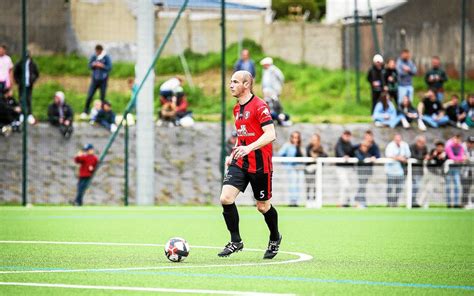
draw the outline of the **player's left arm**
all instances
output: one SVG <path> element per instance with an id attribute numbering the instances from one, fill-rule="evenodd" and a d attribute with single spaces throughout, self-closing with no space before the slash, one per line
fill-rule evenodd
<path id="1" fill-rule="evenodd" d="M 249 154 L 251 151 L 256 150 L 272 142 L 276 139 L 276 135 L 274 125 L 273 123 L 266 125 L 262 127 L 263 132 L 264 132 L 256 141 L 246 146 L 237 146 L 234 151 L 234 159 L 239 159 L 237 158 L 243 157 Z"/>

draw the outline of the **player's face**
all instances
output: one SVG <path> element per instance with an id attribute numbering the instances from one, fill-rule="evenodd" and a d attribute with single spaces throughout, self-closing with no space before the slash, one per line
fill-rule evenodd
<path id="1" fill-rule="evenodd" d="M 238 75 L 233 75 L 231 79 L 229 87 L 231 92 L 232 96 L 238 98 L 243 93 L 245 88 L 244 83 L 242 77 L 236 76 Z"/>

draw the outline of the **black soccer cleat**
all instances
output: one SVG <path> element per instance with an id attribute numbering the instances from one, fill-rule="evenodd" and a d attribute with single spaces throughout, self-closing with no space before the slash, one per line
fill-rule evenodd
<path id="1" fill-rule="evenodd" d="M 244 246 L 242 241 L 240 242 L 229 242 L 219 254 L 218 252 L 218 256 L 221 257 L 227 257 L 234 253 L 235 253 L 242 250 Z"/>
<path id="2" fill-rule="evenodd" d="M 280 244 L 282 239 L 282 235 L 280 234 L 279 240 L 275 241 L 270 240 L 268 244 L 268 247 L 263 257 L 263 259 L 273 259 L 278 253 Z"/>

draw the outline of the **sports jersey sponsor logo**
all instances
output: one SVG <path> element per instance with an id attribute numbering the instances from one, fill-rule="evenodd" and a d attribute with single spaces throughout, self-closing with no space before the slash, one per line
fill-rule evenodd
<path id="1" fill-rule="evenodd" d="M 245 113 L 244 118 L 247 119 L 250 117 L 250 111 L 245 111 Z"/>
<path id="2" fill-rule="evenodd" d="M 249 133 L 246 128 L 246 125 L 241 125 L 239 130 L 238 128 L 237 131 L 238 136 L 244 136 L 242 137 L 251 136 L 255 136 L 255 133 Z"/>

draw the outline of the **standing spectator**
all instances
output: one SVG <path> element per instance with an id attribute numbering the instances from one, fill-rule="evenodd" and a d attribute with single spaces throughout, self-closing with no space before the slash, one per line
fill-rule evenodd
<path id="1" fill-rule="evenodd" d="M 426 123 L 434 128 L 448 124 L 449 120 L 448 116 L 446 115 L 442 105 L 437 99 L 433 91 L 429 90 L 425 95 L 425 96 L 418 106 L 418 111 L 419 115 L 418 124 L 419 129 L 426 132 L 426 127 L 424 123 Z"/>
<path id="2" fill-rule="evenodd" d="M 404 114 L 405 118 L 409 124 L 415 120 L 417 120 L 419 116 L 417 109 L 415 109 L 410 101 L 408 96 L 404 96 L 402 102 L 399 106 L 398 111 L 399 114 Z"/>
<path id="3" fill-rule="evenodd" d="M 474 199 L 469 199 L 471 188 L 474 182 L 474 136 L 469 136 L 467 140 L 463 145 L 467 163 L 463 168 L 462 172 L 461 181 L 463 190 L 462 203 L 466 208 L 472 208 L 474 204 Z"/>
<path id="4" fill-rule="evenodd" d="M 413 102 L 414 90 L 412 82 L 412 78 L 417 72 L 416 66 L 410 58 L 410 51 L 407 49 L 403 49 L 400 56 L 397 60 L 396 67 L 399 79 L 398 96 L 398 105 L 400 104 L 404 95 L 409 96 L 411 102 Z"/>
<path id="5" fill-rule="evenodd" d="M 402 140 L 402 136 L 399 134 L 395 134 L 393 141 L 388 144 L 385 151 L 385 156 L 392 159 L 393 161 L 386 164 L 385 166 L 387 177 L 387 201 L 389 207 L 393 207 L 397 206 L 398 198 L 399 198 L 403 188 L 404 178 L 404 170 L 403 166 L 411 156 L 410 149 L 407 143 Z"/>
<path id="6" fill-rule="evenodd" d="M 472 94 L 469 94 L 466 100 L 461 105 L 463 109 L 466 114 L 465 122 L 462 124 L 462 128 L 467 130 L 474 127 L 474 93 L 470 93 Z"/>
<path id="7" fill-rule="evenodd" d="M 448 208 L 454 207 L 456 208 L 460 207 L 459 201 L 459 197 L 461 186 L 461 165 L 466 159 L 466 157 L 462 143 L 462 139 L 460 134 L 457 134 L 446 142 L 445 149 L 447 158 L 453 162 L 449 164 L 447 173 L 445 177 L 446 189 L 447 204 Z M 451 202 L 451 182 L 454 186 L 454 196 L 453 205 Z"/>
<path id="8" fill-rule="evenodd" d="M 349 130 L 345 130 L 341 136 L 338 140 L 335 147 L 335 156 L 337 157 L 344 158 L 344 163 L 337 163 L 337 173 L 339 192 L 339 205 L 346 207 L 351 204 L 350 196 L 350 191 L 353 173 L 353 164 L 347 163 L 350 158 L 355 157 L 354 148 L 351 141 L 352 135 Z"/>
<path id="9" fill-rule="evenodd" d="M 100 100 L 104 103 L 105 99 L 109 74 L 112 68 L 112 63 L 111 59 L 101 45 L 96 45 L 95 50 L 95 54 L 91 56 L 88 64 L 92 72 L 91 82 L 88 93 L 84 110 L 80 117 L 83 120 L 87 119 L 89 114 L 90 106 L 92 99 L 97 89 L 100 89 Z"/>
<path id="10" fill-rule="evenodd" d="M 367 130 L 364 134 L 363 142 L 365 142 L 368 146 L 368 153 L 369 153 L 371 157 L 380 158 L 381 156 L 380 150 L 374 139 L 374 136 L 372 131 L 371 130 Z"/>
<path id="11" fill-rule="evenodd" d="M 86 144 L 82 150 L 78 152 L 74 159 L 75 163 L 80 164 L 79 172 L 77 190 L 77 194 L 74 203 L 75 206 L 82 206 L 84 193 L 88 186 L 91 178 L 95 170 L 98 163 L 98 159 L 94 152 L 94 148 L 92 144 Z"/>
<path id="12" fill-rule="evenodd" d="M 467 125 L 463 125 L 464 122 L 466 118 L 466 113 L 461 106 L 459 102 L 459 97 L 455 94 L 451 96 L 451 100 L 445 104 L 443 106 L 449 119 L 449 124 L 456 127 L 468 130 L 468 129 Z"/>
<path id="13" fill-rule="evenodd" d="M 358 180 L 358 187 L 355 199 L 357 203 L 357 207 L 363 208 L 367 208 L 366 197 L 366 187 L 369 179 L 372 174 L 372 165 L 376 159 L 375 155 L 371 154 L 369 150 L 371 143 L 364 140 L 358 147 L 355 151 L 355 156 L 358 160 L 357 170 Z"/>
<path id="14" fill-rule="evenodd" d="M 384 67 L 383 58 L 380 54 L 376 54 L 373 58 L 373 63 L 372 67 L 368 70 L 367 79 L 370 84 L 371 88 L 372 100 L 372 106 L 371 113 L 373 113 L 375 106 L 378 102 L 384 88 Z"/>
<path id="15" fill-rule="evenodd" d="M 280 99 L 283 87 L 284 81 L 284 76 L 280 69 L 273 64 L 273 59 L 270 57 L 266 57 L 259 62 L 263 66 L 262 85 L 262 89 L 267 89 L 265 88 L 271 89 L 278 99 Z"/>
<path id="16" fill-rule="evenodd" d="M 380 101 L 376 105 L 372 115 L 375 125 L 379 127 L 385 126 L 389 126 L 391 128 L 395 128 L 401 121 L 404 128 L 409 128 L 410 126 L 404 115 L 397 112 L 397 110 L 391 101 L 389 96 L 387 92 L 383 92 L 380 97 Z"/>
<path id="17" fill-rule="evenodd" d="M 14 67 L 11 58 L 7 54 L 7 46 L 2 44 L 0 47 L 0 93 L 8 97 L 13 97 L 13 69 Z"/>
<path id="18" fill-rule="evenodd" d="M 444 94 L 443 84 L 448 80 L 447 76 L 445 72 L 441 67 L 440 58 L 437 56 L 432 56 L 432 68 L 426 72 L 425 77 L 425 81 L 429 89 L 433 90 L 439 102 L 443 102 Z"/>
<path id="19" fill-rule="evenodd" d="M 392 58 L 388 60 L 387 65 L 384 72 L 384 90 L 388 92 L 390 96 L 390 99 L 393 100 L 394 104 L 399 105 L 398 102 L 398 74 L 396 68 L 396 64 L 395 59 Z"/>
<path id="20" fill-rule="evenodd" d="M 25 65 L 25 61 L 21 60 L 15 65 L 14 70 L 14 78 L 19 90 L 20 100 L 22 99 L 23 91 L 23 82 L 25 77 L 26 85 L 26 94 L 27 110 L 28 117 L 27 119 L 29 124 L 34 124 L 36 121 L 32 113 L 32 103 L 31 105 L 33 87 L 35 83 L 39 77 L 39 73 L 38 68 L 36 64 L 31 57 L 28 51 L 26 58 L 26 71 L 22 71 Z"/>
<path id="21" fill-rule="evenodd" d="M 412 207 L 420 207 L 417 201 L 417 195 L 421 185 L 423 176 L 423 165 L 424 161 L 428 159 L 428 151 L 426 143 L 426 136 L 420 135 L 416 137 L 414 144 L 410 145 L 411 158 L 417 159 L 417 162 L 412 164 Z"/>
<path id="22" fill-rule="evenodd" d="M 0 128 L 2 135 L 7 136 L 11 134 L 12 130 L 19 132 L 21 129 L 21 108 L 17 102 L 15 101 L 13 97 L 8 97 L 0 93 Z"/>
<path id="23" fill-rule="evenodd" d="M 302 179 L 301 172 L 296 168 L 296 164 L 291 162 L 287 164 L 287 170 L 289 177 L 288 182 L 289 180 L 290 205 L 295 207 L 298 206 L 298 201 L 300 194 L 299 189 L 301 184 L 300 180 Z M 282 157 L 302 157 L 303 155 L 301 148 L 302 141 L 300 132 L 295 131 L 290 134 L 290 141 L 284 144 L 279 150 L 278 155 Z"/>
<path id="24" fill-rule="evenodd" d="M 444 147 L 444 142 L 439 140 L 435 142 L 435 148 L 431 150 L 427 158 L 427 172 L 422 180 L 422 191 L 418 200 L 418 205 L 423 205 L 424 208 L 428 208 L 429 204 L 427 197 L 435 193 L 433 184 L 436 182 L 439 182 L 439 177 L 443 175 L 443 167 L 446 160 L 446 155 Z"/>
<path id="25" fill-rule="evenodd" d="M 54 126 L 58 127 L 62 135 L 66 138 L 70 138 L 73 132 L 73 110 L 69 105 L 65 103 L 65 94 L 61 91 L 57 91 L 55 94 L 53 103 L 49 105 L 48 110 L 48 119 L 50 123 Z"/>
<path id="26" fill-rule="evenodd" d="M 241 58 L 235 63 L 234 68 L 234 72 L 242 70 L 249 71 L 254 79 L 256 76 L 255 64 L 253 60 L 251 59 L 250 58 L 250 53 L 248 49 L 243 49 L 241 52 Z"/>
<path id="27" fill-rule="evenodd" d="M 102 104 L 102 108 L 98 113 L 96 118 L 96 122 L 108 130 L 113 133 L 117 130 L 117 126 L 115 123 L 115 114 L 112 110 L 111 107 L 111 103 L 105 100 Z"/>
<path id="28" fill-rule="evenodd" d="M 316 206 L 315 201 L 316 196 L 315 175 L 317 167 L 316 163 L 311 163 L 306 165 L 305 170 L 306 191 L 307 195 L 307 207 L 311 208 Z M 311 157 L 315 159 L 315 161 L 320 157 L 325 157 L 329 156 L 325 152 L 321 144 L 321 138 L 319 134 L 316 133 L 312 135 L 311 140 L 309 144 L 306 148 L 306 153 L 307 157 Z"/>

